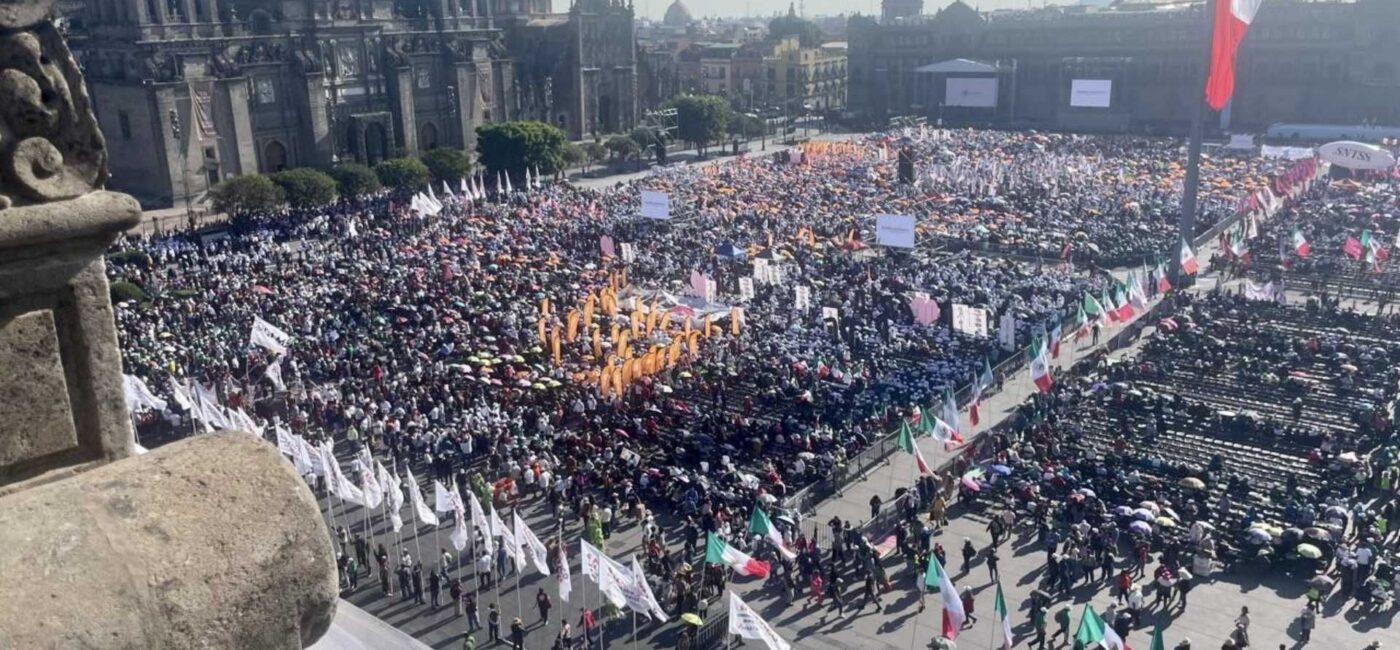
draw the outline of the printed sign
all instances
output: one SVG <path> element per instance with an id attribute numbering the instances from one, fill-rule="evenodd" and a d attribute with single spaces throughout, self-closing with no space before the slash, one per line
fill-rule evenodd
<path id="1" fill-rule="evenodd" d="M 670 197 L 667 193 L 649 190 L 640 190 L 641 203 L 640 216 L 651 219 L 666 220 L 671 219 L 670 208 Z"/>
<path id="2" fill-rule="evenodd" d="M 915 248 L 915 228 L 916 220 L 913 215 L 896 215 L 882 214 L 876 216 L 876 241 L 878 245 L 903 248 Z"/>

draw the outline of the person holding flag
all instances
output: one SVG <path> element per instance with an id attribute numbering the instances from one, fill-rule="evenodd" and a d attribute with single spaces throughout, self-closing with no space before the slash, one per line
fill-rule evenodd
<path id="1" fill-rule="evenodd" d="M 1086 648 L 1094 647 L 1095 643 L 1108 650 L 1132 650 L 1121 637 L 1096 613 L 1090 603 L 1086 603 L 1082 611 L 1080 623 L 1074 638 L 1077 647 Z"/>
<path id="2" fill-rule="evenodd" d="M 1011 621 L 1001 585 L 998 579 L 996 586 L 996 590 L 994 604 L 994 611 L 998 621 L 1002 636 L 1002 643 L 999 647 L 1003 650 L 1010 650 L 1015 644 L 1015 638 Z"/>
<path id="3" fill-rule="evenodd" d="M 981 401 L 985 391 L 993 385 L 994 379 L 989 361 L 984 357 L 981 371 L 978 377 L 974 383 L 973 391 L 973 397 L 970 408 L 970 418 L 971 424 L 975 427 L 979 425 L 981 417 L 980 410 Z"/>
<path id="4" fill-rule="evenodd" d="M 754 506 L 749 525 L 749 531 L 766 539 L 773 545 L 781 557 L 790 561 L 797 559 L 797 554 L 790 549 L 779 532 L 762 508 Z"/>
<path id="5" fill-rule="evenodd" d="M 935 554 L 929 553 L 923 586 L 932 590 L 939 594 L 942 610 L 942 636 L 950 640 L 956 640 L 958 634 L 963 628 L 967 618 L 960 593 Z"/>
<path id="6" fill-rule="evenodd" d="M 1048 393 L 1053 384 L 1053 379 L 1051 375 L 1050 366 L 1046 353 L 1046 349 L 1044 347 L 1033 357 L 1030 365 L 1031 377 L 1038 390 L 1042 393 Z"/>
<path id="7" fill-rule="evenodd" d="M 740 575 L 761 578 L 767 578 L 770 568 L 769 563 L 757 560 L 725 543 L 719 536 L 712 532 L 707 534 L 705 563 L 727 566 Z"/>

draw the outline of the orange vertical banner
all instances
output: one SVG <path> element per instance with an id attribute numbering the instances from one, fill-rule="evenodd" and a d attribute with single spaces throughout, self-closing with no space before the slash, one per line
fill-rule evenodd
<path id="1" fill-rule="evenodd" d="M 584 305 L 582 321 L 587 326 L 591 326 L 593 319 L 594 312 L 596 304 L 596 297 L 594 294 L 590 293 Z"/>
<path id="2" fill-rule="evenodd" d="M 543 315 L 548 315 L 550 312 L 550 302 L 548 298 L 542 298 L 540 304 L 540 313 Z"/>
<path id="3" fill-rule="evenodd" d="M 557 321 L 553 327 L 551 334 L 550 343 L 553 359 L 556 366 L 561 364 L 561 350 L 560 327 Z"/>
<path id="4" fill-rule="evenodd" d="M 567 341 L 571 343 L 577 339 L 578 329 L 580 322 L 580 316 L 578 310 L 575 309 L 570 311 L 567 317 Z"/>
<path id="5" fill-rule="evenodd" d="M 602 356 L 601 337 L 601 329 L 596 327 L 592 329 L 592 349 L 595 360 L 601 360 Z"/>
<path id="6" fill-rule="evenodd" d="M 540 317 L 537 326 L 539 342 L 541 346 L 547 344 L 545 317 Z"/>
<path id="7" fill-rule="evenodd" d="M 731 307 L 730 320 L 731 318 L 731 335 L 738 337 L 740 331 L 740 324 L 741 310 L 737 307 Z"/>

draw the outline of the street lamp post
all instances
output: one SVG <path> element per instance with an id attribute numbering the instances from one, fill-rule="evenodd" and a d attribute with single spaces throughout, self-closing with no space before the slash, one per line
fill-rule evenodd
<path id="1" fill-rule="evenodd" d="M 179 115 L 176 109 L 171 108 L 168 113 L 171 125 L 172 140 L 179 149 L 182 174 L 182 181 L 187 222 L 189 229 L 192 231 L 197 227 L 191 205 L 187 152 L 182 144 L 182 129 Z"/>

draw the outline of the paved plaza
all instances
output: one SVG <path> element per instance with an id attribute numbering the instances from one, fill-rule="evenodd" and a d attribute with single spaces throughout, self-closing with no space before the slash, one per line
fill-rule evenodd
<path id="1" fill-rule="evenodd" d="M 848 589 L 846 613 L 838 614 L 828 606 L 805 605 L 805 589 L 789 604 L 779 584 L 739 577 L 729 585 L 799 649 L 928 648 L 940 629 L 939 597 L 931 594 L 920 614 L 915 577 L 893 553 L 884 560 L 894 588 L 882 595 L 883 613 L 861 603 L 858 584 Z M 1252 648 L 1301 648 L 1297 616 L 1303 605 L 1304 580 L 1249 564 L 1198 582 L 1186 608 L 1152 609 L 1145 623 L 1125 640 L 1139 650 L 1149 647 L 1152 625 L 1164 625 L 1168 649 L 1189 638 L 1193 648 L 1218 648 L 1232 628 L 1242 606 L 1250 608 Z M 582 606 L 599 607 L 598 587 L 581 576 L 578 556 L 579 524 L 570 512 L 563 537 L 569 544 L 574 589 L 570 603 L 561 602 L 555 579 L 528 569 L 518 580 L 514 575 L 477 594 L 484 622 L 490 604 L 499 604 L 504 635 L 517 615 L 528 627 L 526 649 L 550 649 L 565 617 L 577 628 Z M 970 587 L 975 595 L 977 620 L 958 635 L 958 649 L 1002 648 L 999 628 L 992 613 L 995 586 L 982 559 L 964 567 L 957 552 L 967 538 L 980 550 L 990 543 L 986 515 L 955 504 L 950 506 L 951 524 L 933 538 L 949 551 L 949 569 L 958 588 Z M 361 579 L 358 590 L 344 594 L 348 600 L 435 648 L 461 648 L 468 623 L 449 606 L 432 608 L 394 597 L 382 597 L 377 577 Z M 868 518 L 873 494 L 892 502 L 896 490 L 912 486 L 915 469 L 910 456 L 899 453 L 804 517 L 802 527 L 810 532 L 835 517 L 862 523 Z M 1030 528 L 1021 528 L 1000 548 L 1002 582 L 1019 647 L 1030 647 L 1029 599 L 1043 575 L 1045 558 Z M 1360 650 L 1375 640 L 1387 647 L 1400 646 L 1400 631 L 1390 629 L 1394 612 L 1362 614 L 1337 597 L 1326 602 L 1309 647 Z M 606 626 L 608 648 L 675 647 L 678 622 L 649 623 L 640 617 L 635 638 L 630 613 Z M 986 419 L 975 435 L 1003 420 L 1035 390 L 1026 370 L 1007 377 L 1002 390 L 982 403 Z M 1050 613 L 1070 605 L 1076 626 L 1085 602 L 1101 613 L 1115 602 L 1107 581 L 1057 594 Z M 402 544 L 415 558 L 426 557 L 426 572 L 442 548 L 450 548 L 447 526 L 435 532 L 426 528 L 415 539 L 411 520 L 403 531 Z M 613 532 L 603 551 L 624 562 L 640 550 L 640 527 L 630 521 Z M 1128 324 L 1104 328 L 1098 345 L 1068 342 L 1054 367 L 1060 372 L 1097 351 Z M 554 535 L 555 524 L 541 500 L 535 498 L 520 509 L 533 530 L 544 539 Z M 380 515 L 369 518 L 378 543 L 384 543 L 396 559 L 395 538 Z M 352 506 L 348 514 L 337 505 L 333 525 L 350 524 L 352 531 L 362 530 L 364 514 Z M 541 624 L 534 599 L 541 588 L 554 603 L 549 620 Z M 924 452 L 935 468 L 950 460 L 952 455 L 926 442 Z M 1203 275 L 1193 291 L 1211 291 L 1219 279 Z M 478 647 L 491 647 L 485 628 L 475 633 Z M 707 614 L 717 614 L 725 607 L 724 600 L 714 600 Z M 675 531 L 677 522 L 663 515 L 662 527 Z M 470 563 L 452 572 L 472 577 Z M 1132 353 L 1135 345 L 1110 353 L 1113 357 Z"/>

